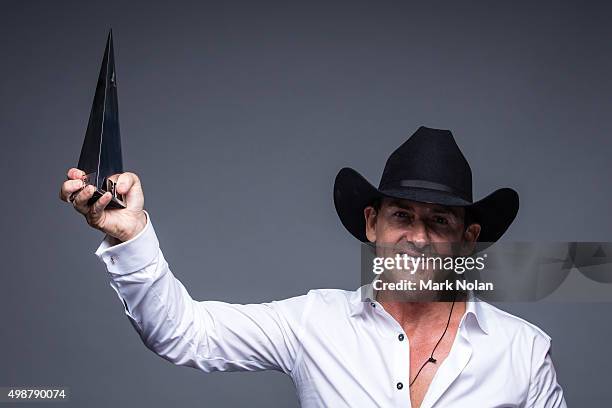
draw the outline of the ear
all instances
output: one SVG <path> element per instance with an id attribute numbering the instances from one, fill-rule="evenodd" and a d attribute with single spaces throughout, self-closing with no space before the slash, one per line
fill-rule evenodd
<path id="1" fill-rule="evenodd" d="M 477 223 L 473 223 L 468 226 L 464 232 L 464 237 L 466 241 L 473 242 L 477 241 L 481 231 L 481 225 Z"/>
<path id="2" fill-rule="evenodd" d="M 464 247 L 464 251 L 465 251 L 464 255 L 472 254 L 475 248 L 477 240 L 480 234 L 481 230 L 481 225 L 476 223 L 471 223 L 466 229 L 463 234 L 464 242 L 465 243 Z"/>
<path id="3" fill-rule="evenodd" d="M 364 213 L 366 229 L 366 236 L 368 240 L 373 244 L 376 240 L 376 221 L 377 215 L 376 211 L 373 206 L 369 206 L 364 209 Z"/>

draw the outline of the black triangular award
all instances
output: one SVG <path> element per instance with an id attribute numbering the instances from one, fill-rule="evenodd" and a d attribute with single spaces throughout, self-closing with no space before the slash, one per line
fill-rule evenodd
<path id="1" fill-rule="evenodd" d="M 123 196 L 115 191 L 115 184 L 108 177 L 123 172 L 121 145 L 119 125 L 117 89 L 113 47 L 112 30 L 108 36 L 86 133 L 82 147 L 78 164 L 78 168 L 86 173 L 85 182 L 96 187 L 96 191 L 89 202 L 90 205 L 103 195 L 106 191 L 110 191 L 113 197 L 107 208 L 126 208 Z"/>

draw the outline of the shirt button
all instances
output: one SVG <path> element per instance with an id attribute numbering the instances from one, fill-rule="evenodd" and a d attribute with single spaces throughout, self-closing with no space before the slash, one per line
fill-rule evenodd
<path id="1" fill-rule="evenodd" d="M 115 264 L 116 260 L 114 256 L 111 256 L 110 259 L 111 264 Z"/>
<path id="2" fill-rule="evenodd" d="M 403 384 L 402 382 L 398 382 L 396 385 L 397 389 L 400 390 L 403 388 Z"/>
<path id="3" fill-rule="evenodd" d="M 398 340 L 401 341 L 405 340 L 404 339 L 404 335 L 403 334 L 399 334 L 398 336 Z"/>
<path id="4" fill-rule="evenodd" d="M 371 305 L 371 306 L 375 308 L 376 306 L 376 304 L 372 302 Z"/>

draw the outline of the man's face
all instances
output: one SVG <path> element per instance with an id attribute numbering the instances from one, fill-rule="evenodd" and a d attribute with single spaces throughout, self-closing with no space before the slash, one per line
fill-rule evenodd
<path id="1" fill-rule="evenodd" d="M 434 256 L 453 256 L 465 255 L 471 252 L 472 246 L 468 244 L 476 242 L 480 231 L 480 225 L 475 223 L 468 226 L 464 224 L 465 209 L 461 207 L 451 207 L 400 199 L 383 198 L 378 212 L 371 205 L 364 210 L 364 215 L 366 219 L 366 234 L 369 241 L 384 245 L 392 245 L 409 255 L 418 256 L 422 254 Z M 457 252 L 457 243 L 462 243 L 460 253 Z"/>
<path id="2" fill-rule="evenodd" d="M 474 224 L 466 226 L 464 222 L 465 212 L 462 207 L 450 207 L 407 200 L 384 198 L 378 210 L 370 206 L 363 211 L 366 221 L 366 234 L 369 241 L 376 243 L 376 257 L 393 258 L 397 256 L 439 258 L 453 257 L 470 255 L 480 232 L 480 225 Z M 442 282 L 452 277 L 453 271 L 446 271 L 432 264 L 421 265 L 411 270 L 393 268 L 386 271 L 380 276 L 382 280 L 389 282 L 411 281 L 417 285 L 421 282 L 428 281 Z M 438 298 L 437 291 L 417 290 L 395 292 L 392 299 L 411 302 L 434 300 Z"/>

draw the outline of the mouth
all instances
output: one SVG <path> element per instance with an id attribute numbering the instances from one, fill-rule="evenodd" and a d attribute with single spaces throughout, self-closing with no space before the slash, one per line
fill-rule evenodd
<path id="1" fill-rule="evenodd" d="M 397 251 L 396 253 L 402 256 L 407 256 L 408 259 L 412 259 L 419 258 L 426 255 L 427 254 L 421 253 L 416 253 L 409 251 Z"/>

